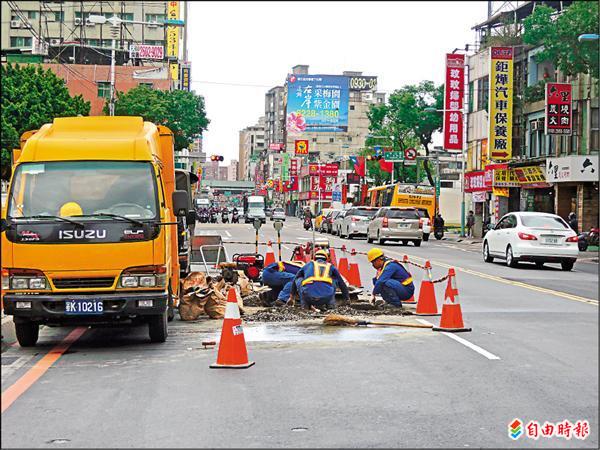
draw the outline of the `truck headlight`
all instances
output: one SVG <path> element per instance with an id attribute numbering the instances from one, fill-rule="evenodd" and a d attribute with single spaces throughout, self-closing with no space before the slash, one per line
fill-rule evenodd
<path id="1" fill-rule="evenodd" d="M 49 286 L 48 282 L 42 271 L 35 269 L 22 269 L 11 268 L 2 270 L 2 290 L 48 290 Z"/>
<path id="2" fill-rule="evenodd" d="M 149 276 L 140 276 L 139 279 L 139 286 L 142 287 L 152 287 L 156 286 L 156 278 L 153 274 Z"/>
<path id="3" fill-rule="evenodd" d="M 37 278 L 30 278 L 29 281 L 29 288 L 32 289 L 40 290 L 42 289 L 46 289 L 46 282 L 45 278 L 39 277 L 35 277 Z"/>
<path id="4" fill-rule="evenodd" d="M 119 288 L 135 288 L 142 287 L 140 288 L 166 287 L 166 267 L 161 265 L 162 266 L 148 266 L 134 267 L 126 269 L 121 276 L 118 285 Z"/>
<path id="5" fill-rule="evenodd" d="M 128 288 L 133 288 L 138 287 L 139 283 L 138 278 L 137 276 L 122 276 L 120 282 L 121 287 Z"/>
<path id="6" fill-rule="evenodd" d="M 14 289 L 21 290 L 28 289 L 29 285 L 28 280 L 30 279 L 26 278 L 18 277 L 13 277 L 11 280 L 11 288 Z"/>

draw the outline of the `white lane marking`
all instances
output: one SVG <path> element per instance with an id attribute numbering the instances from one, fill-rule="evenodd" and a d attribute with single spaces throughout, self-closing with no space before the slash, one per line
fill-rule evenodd
<path id="1" fill-rule="evenodd" d="M 286 250 L 290 250 L 292 249 L 287 246 L 288 245 L 282 244 L 282 247 L 286 249 Z"/>
<path id="2" fill-rule="evenodd" d="M 455 334 L 447 332 L 441 332 L 441 333 L 473 350 L 478 353 L 490 360 L 500 360 L 501 358 L 474 344 L 467 340 L 455 335 Z M 420 323 L 428 325 L 432 325 L 433 324 L 423 319 L 415 319 Z"/>
<path id="3" fill-rule="evenodd" d="M 225 230 L 225 234 L 226 233 L 228 237 L 232 237 L 231 233 L 229 231 Z"/>

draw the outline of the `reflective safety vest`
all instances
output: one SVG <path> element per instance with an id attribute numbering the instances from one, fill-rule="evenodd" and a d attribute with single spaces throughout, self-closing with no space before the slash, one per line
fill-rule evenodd
<path id="1" fill-rule="evenodd" d="M 401 265 L 399 261 L 391 259 L 388 259 L 384 264 L 381 269 L 377 272 L 376 279 L 379 279 L 381 275 L 385 269 L 388 264 L 392 262 L 395 262 Z M 413 282 L 413 278 L 409 276 L 409 277 L 402 281 L 401 284 L 406 286 L 407 285 Z"/>
<path id="2" fill-rule="evenodd" d="M 313 263 L 314 272 L 313 276 L 309 277 L 302 281 L 302 286 L 315 282 L 322 282 L 330 284 L 333 284 L 333 280 L 330 276 L 330 272 L 332 265 L 331 263 L 319 263 L 315 261 Z"/>
<path id="3" fill-rule="evenodd" d="M 302 268 L 305 264 L 304 262 L 296 261 L 288 261 L 284 262 L 279 262 L 278 265 L 278 271 L 281 272 L 287 271 L 286 270 L 285 264 L 292 266 L 300 268 Z"/>

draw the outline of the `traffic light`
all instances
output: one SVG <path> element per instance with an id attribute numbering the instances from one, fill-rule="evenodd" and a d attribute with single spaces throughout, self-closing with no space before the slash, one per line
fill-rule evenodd
<path id="1" fill-rule="evenodd" d="M 211 161 L 223 161 L 224 159 L 224 157 L 220 155 L 212 155 L 211 157 Z"/>

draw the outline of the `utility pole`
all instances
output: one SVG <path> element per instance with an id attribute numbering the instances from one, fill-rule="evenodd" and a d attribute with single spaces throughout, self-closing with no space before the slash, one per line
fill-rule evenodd
<path id="1" fill-rule="evenodd" d="M 187 62 L 188 61 L 187 50 L 188 30 L 188 26 L 185 26 L 183 32 L 184 32 L 183 41 L 183 60 Z M 184 7 L 184 19 L 187 25 L 188 21 L 188 7 L 189 9 L 188 1 L 183 1 Z"/>
<path id="2" fill-rule="evenodd" d="M 112 40 L 111 56 L 110 83 L 110 90 L 109 113 L 110 116 L 114 116 L 115 110 L 115 63 L 116 41 L 117 37 L 121 27 L 116 25 L 116 22 L 110 25 L 110 29 Z"/>

